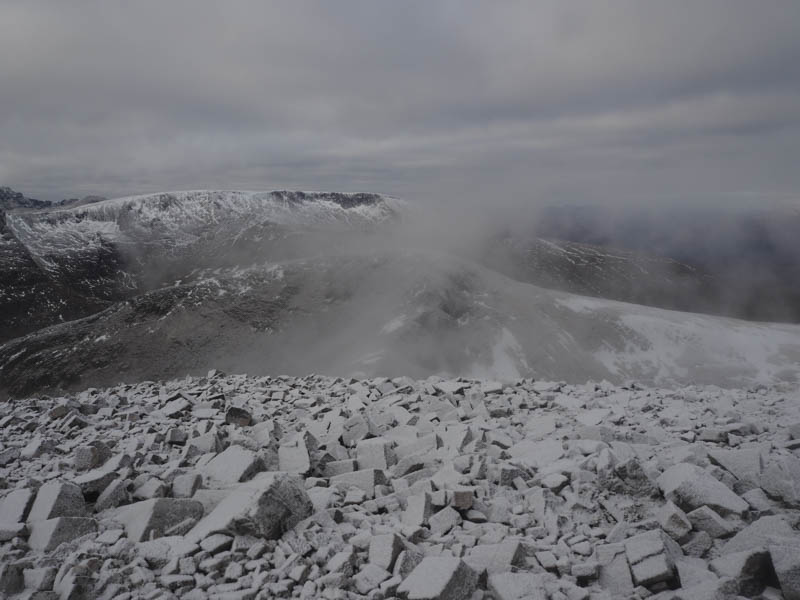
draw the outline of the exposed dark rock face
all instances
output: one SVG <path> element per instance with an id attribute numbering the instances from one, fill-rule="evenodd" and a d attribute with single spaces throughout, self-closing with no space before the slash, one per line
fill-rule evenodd
<path id="1" fill-rule="evenodd" d="M 21 193 L 13 190 L 7 187 L 0 187 L 0 212 L 5 210 L 24 209 L 43 209 L 51 206 L 50 202 L 27 198 Z"/>

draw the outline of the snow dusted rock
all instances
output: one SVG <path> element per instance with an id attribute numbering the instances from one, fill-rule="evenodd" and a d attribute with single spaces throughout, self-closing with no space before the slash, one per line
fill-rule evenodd
<path id="1" fill-rule="evenodd" d="M 388 469 L 395 461 L 391 449 L 392 444 L 390 440 L 379 438 L 373 438 L 359 441 L 356 447 L 356 452 L 359 469 L 375 468 L 376 469 Z"/>
<path id="2" fill-rule="evenodd" d="M 449 557 L 427 557 L 416 567 L 397 589 L 398 595 L 409 600 L 460 600 L 464 598 L 469 598 L 477 586 L 478 575 L 460 559 Z"/>
<path id="3" fill-rule="evenodd" d="M 783 516 L 767 516 L 759 519 L 743 529 L 723 545 L 721 553 L 726 554 L 767 547 L 771 544 L 791 546 L 800 546 L 800 536 Z"/>
<path id="4" fill-rule="evenodd" d="M 395 561 L 400 553 L 403 549 L 403 540 L 396 534 L 385 534 L 373 537 L 369 546 L 369 563 L 374 564 L 388 571 L 392 571 Z"/>
<path id="5" fill-rule="evenodd" d="M 760 478 L 760 485 L 770 497 L 780 499 L 796 508 L 800 506 L 800 460 L 794 456 L 784 456 L 772 457 L 764 468 Z"/>
<path id="6" fill-rule="evenodd" d="M 33 503 L 35 495 L 35 491 L 28 488 L 21 488 L 13 491 L 5 497 L 0 505 L 0 523 L 9 524 L 24 522 L 27 517 Z"/>
<path id="7" fill-rule="evenodd" d="M 707 533 L 713 538 L 727 537 L 731 535 L 735 532 L 735 527 L 706 505 L 689 512 L 687 516 L 694 529 L 698 531 L 703 531 Z"/>
<path id="8" fill-rule="evenodd" d="M 407 506 L 402 516 L 403 523 L 407 525 L 419 527 L 427 523 L 432 511 L 430 496 L 426 493 L 416 495 L 412 496 L 407 499 Z"/>
<path id="9" fill-rule="evenodd" d="M 203 467 L 202 472 L 210 484 L 224 486 L 245 481 L 264 468 L 263 461 L 252 451 L 238 445 L 232 445 L 214 457 Z"/>
<path id="10" fill-rule="evenodd" d="M 497 598 L 499 600 L 547 600 L 548 596 L 544 582 L 543 576 L 539 574 L 505 572 L 491 575 L 488 580 L 488 587 Z"/>
<path id="11" fill-rule="evenodd" d="M 355 586 L 358 592 L 365 595 L 371 591 L 379 587 L 379 585 L 391 577 L 391 573 L 380 567 L 374 564 L 368 563 L 362 567 L 360 571 L 354 576 L 354 580 Z"/>
<path id="12" fill-rule="evenodd" d="M 32 507 L 28 515 L 28 521 L 33 522 L 51 519 L 58 517 L 79 517 L 86 516 L 87 512 L 81 488 L 76 484 L 68 482 L 53 482 L 42 485 L 39 489 Z"/>
<path id="13" fill-rule="evenodd" d="M 32 549 L 40 551 L 49 551 L 53 550 L 63 543 L 71 541 L 79 537 L 96 532 L 97 524 L 94 519 L 79 517 L 60 517 L 41 521 L 37 521 L 32 524 L 28 544 Z"/>
<path id="14" fill-rule="evenodd" d="M 4 563 L 6 564 L 0 564 L 0 593 L 8 597 L 23 591 L 24 587 L 24 583 L 23 566 L 19 564 Z"/>
<path id="15" fill-rule="evenodd" d="M 607 590 L 613 597 L 625 597 L 633 592 L 634 585 L 627 558 L 624 543 L 614 543 L 597 546 L 596 553 L 600 568 L 599 582 L 603 589 Z"/>
<path id="16" fill-rule="evenodd" d="M 480 575 L 510 572 L 514 568 L 519 567 L 524 563 L 525 551 L 518 539 L 508 539 L 498 544 L 482 544 L 470 549 L 464 559 L 467 564 Z"/>
<path id="17" fill-rule="evenodd" d="M 189 539 L 198 541 L 213 533 L 224 532 L 262 537 L 272 539 L 279 537 L 312 513 L 312 504 L 299 478 L 280 473 L 262 473 L 259 477 L 234 489 L 206 516 L 187 534 Z"/>
<path id="18" fill-rule="evenodd" d="M 253 419 L 251 413 L 247 410 L 241 407 L 232 406 L 226 411 L 225 418 L 225 423 L 237 425 L 241 427 L 246 427 L 252 424 Z"/>
<path id="19" fill-rule="evenodd" d="M 663 530 L 675 540 L 679 542 L 686 540 L 692 529 L 692 523 L 685 513 L 673 503 L 668 501 L 666 505 L 661 510 L 658 515 L 659 522 Z"/>
<path id="20" fill-rule="evenodd" d="M 177 498 L 191 498 L 194 494 L 202 485 L 202 477 L 197 473 L 189 473 L 185 474 L 179 475 L 172 481 L 172 495 Z"/>
<path id="21" fill-rule="evenodd" d="M 777 544 L 769 546 L 769 552 L 773 568 L 778 579 L 783 596 L 785 600 L 800 600 L 800 542 L 793 545 L 783 545 Z"/>
<path id="22" fill-rule="evenodd" d="M 129 496 L 127 488 L 127 481 L 123 479 L 114 479 L 103 491 L 97 498 L 94 510 L 98 512 L 110 508 L 114 508 L 126 502 Z"/>
<path id="23" fill-rule="evenodd" d="M 186 412 L 191 406 L 190 402 L 182 396 L 181 396 L 169 401 L 161 408 L 160 412 L 166 416 L 171 418 L 175 418 Z"/>
<path id="24" fill-rule="evenodd" d="M 384 472 L 378 469 L 364 469 L 348 473 L 344 473 L 330 478 L 330 482 L 333 487 L 334 485 L 346 488 L 354 487 L 364 492 L 366 499 L 374 498 L 375 492 L 375 486 L 386 484 L 386 478 Z"/>
<path id="25" fill-rule="evenodd" d="M 128 538 L 134 541 L 141 542 L 167 535 L 172 535 L 176 533 L 184 533 L 194 525 L 203 515 L 203 505 L 194 500 L 163 498 L 158 498 L 139 502 L 126 506 L 119 510 L 116 520 L 124 525 Z"/>
<path id="26" fill-rule="evenodd" d="M 761 593 L 770 577 L 771 566 L 769 553 L 763 549 L 758 549 L 728 554 L 711 561 L 709 569 L 720 577 L 735 580 L 740 595 L 752 597 Z"/>
<path id="27" fill-rule="evenodd" d="M 509 448 L 508 452 L 510 456 L 526 466 L 537 468 L 543 467 L 559 459 L 565 454 L 561 443 L 556 440 L 531 441 L 526 440 L 520 442 Z"/>
<path id="28" fill-rule="evenodd" d="M 638 585 L 646 586 L 663 581 L 667 581 L 673 578 L 675 569 L 674 558 L 682 553 L 673 540 L 667 537 L 659 530 L 653 530 L 630 538 L 624 543 L 627 560 L 630 566 L 634 581 Z"/>
<path id="29" fill-rule="evenodd" d="M 719 465 L 734 475 L 737 479 L 750 482 L 756 484 L 760 481 L 763 461 L 765 454 L 765 448 L 761 447 L 754 447 L 752 448 L 729 450 L 714 448 L 709 448 L 708 453 L 709 459 L 714 463 Z"/>
<path id="30" fill-rule="evenodd" d="M 310 471 L 311 467 L 311 457 L 307 446 L 303 438 L 299 436 L 290 442 L 283 442 L 279 448 L 278 454 L 280 470 L 293 473 L 304 474 Z"/>
<path id="31" fill-rule="evenodd" d="M 98 468 L 88 472 L 79 476 L 71 481 L 79 487 L 84 498 L 90 499 L 97 498 L 108 486 L 112 482 L 117 478 L 117 474 L 113 471 L 109 471 L 102 468 Z"/>
<path id="32" fill-rule="evenodd" d="M 679 506 L 691 510 L 704 506 L 708 506 L 721 514 L 743 514 L 749 508 L 746 502 L 705 470 L 695 465 L 687 463 L 679 463 L 666 470 L 658 479 L 658 484 L 665 496 Z"/>

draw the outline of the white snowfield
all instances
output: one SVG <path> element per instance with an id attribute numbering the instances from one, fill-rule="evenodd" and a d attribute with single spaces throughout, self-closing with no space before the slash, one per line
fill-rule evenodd
<path id="1" fill-rule="evenodd" d="M 726 382 L 730 385 L 767 384 L 780 381 L 800 381 L 800 325 L 759 323 L 728 318 L 660 309 L 579 296 L 569 296 L 555 301 L 569 311 L 613 324 L 620 336 L 605 339 L 598 337 L 589 341 L 596 346 L 591 355 L 613 375 L 630 379 L 644 378 L 657 384 L 667 384 L 676 382 L 706 384 Z"/>

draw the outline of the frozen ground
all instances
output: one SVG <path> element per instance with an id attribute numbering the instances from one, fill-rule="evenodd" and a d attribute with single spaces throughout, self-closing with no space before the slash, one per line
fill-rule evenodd
<path id="1" fill-rule="evenodd" d="M 309 376 L 300 378 L 227 376 L 212 371 L 208 376 L 88 390 L 63 397 L 37 397 L 6 404 L 0 432 L 0 596 L 12 598 L 188 599 L 357 598 L 556 600 L 755 598 L 792 600 L 800 596 L 800 394 L 788 384 L 724 390 L 716 387 L 644 388 L 603 383 L 578 385 L 521 379 L 506 384 L 488 380 L 383 378 L 363 380 Z M 500 356 L 517 351 L 511 339 L 502 340 L 493 350 Z"/>

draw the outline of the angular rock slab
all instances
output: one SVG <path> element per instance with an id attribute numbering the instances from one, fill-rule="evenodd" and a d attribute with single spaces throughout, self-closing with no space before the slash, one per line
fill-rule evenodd
<path id="1" fill-rule="evenodd" d="M 400 585 L 397 590 L 398 595 L 409 600 L 459 600 L 470 597 L 477 587 L 478 579 L 478 574 L 460 559 L 451 557 L 426 557 L 410 574 Z"/>
<path id="2" fill-rule="evenodd" d="M 61 544 L 97 531 L 97 524 L 94 519 L 81 517 L 61 517 L 33 523 L 28 541 L 28 545 L 34 550 L 47 552 L 53 550 Z"/>
<path id="3" fill-rule="evenodd" d="M 203 473 L 211 482 L 226 485 L 246 481 L 264 468 L 263 462 L 254 452 L 238 445 L 233 445 L 217 455 L 202 469 Z"/>
<path id="4" fill-rule="evenodd" d="M 544 584 L 542 574 L 505 572 L 491 575 L 488 579 L 488 586 L 497 600 L 547 600 L 548 596 Z"/>
<path id="5" fill-rule="evenodd" d="M 202 504 L 196 500 L 167 498 L 157 498 L 139 502 L 123 507 L 115 519 L 124 525 L 128 539 L 137 542 L 142 542 L 167 535 L 168 531 L 186 521 L 197 521 L 202 518 L 204 510 Z"/>
<path id="6" fill-rule="evenodd" d="M 21 488 L 13 491 L 6 496 L 0 504 L 0 523 L 10 524 L 15 523 L 24 522 L 32 506 L 35 496 L 34 490 L 27 488 Z"/>
<path id="7" fill-rule="evenodd" d="M 28 515 L 28 522 L 42 521 L 59 517 L 81 517 L 87 514 L 84 498 L 80 486 L 70 482 L 52 482 L 42 485 L 39 489 L 34 502 Z"/>
<path id="8" fill-rule="evenodd" d="M 769 550 L 773 567 L 779 581 L 782 592 L 785 600 L 800 600 L 800 542 L 796 545 L 770 545 Z"/>
<path id="9" fill-rule="evenodd" d="M 313 512 L 313 506 L 300 478 L 287 473 L 262 473 L 258 478 L 239 486 L 233 490 L 205 517 L 186 535 L 188 539 L 198 541 L 213 533 L 221 532 L 262 537 L 275 540 Z"/>
<path id="10" fill-rule="evenodd" d="M 755 521 L 739 532 L 724 545 L 721 550 L 721 554 L 730 554 L 769 546 L 774 544 L 784 546 L 800 546 L 800 537 L 792 528 L 789 522 L 782 516 L 765 516 Z"/>
<path id="11" fill-rule="evenodd" d="M 666 470 L 658 479 L 658 485 L 667 498 L 685 510 L 691 510 L 704 506 L 710 507 L 721 515 L 734 514 L 740 515 L 745 513 L 749 507 L 747 503 L 724 484 L 715 478 L 707 471 L 695 465 L 687 463 L 679 463 Z"/>
<path id="12" fill-rule="evenodd" d="M 515 444 L 508 449 L 508 452 L 514 461 L 533 468 L 541 468 L 563 457 L 565 453 L 560 440 L 552 440 L 536 441 L 524 440 Z"/>

